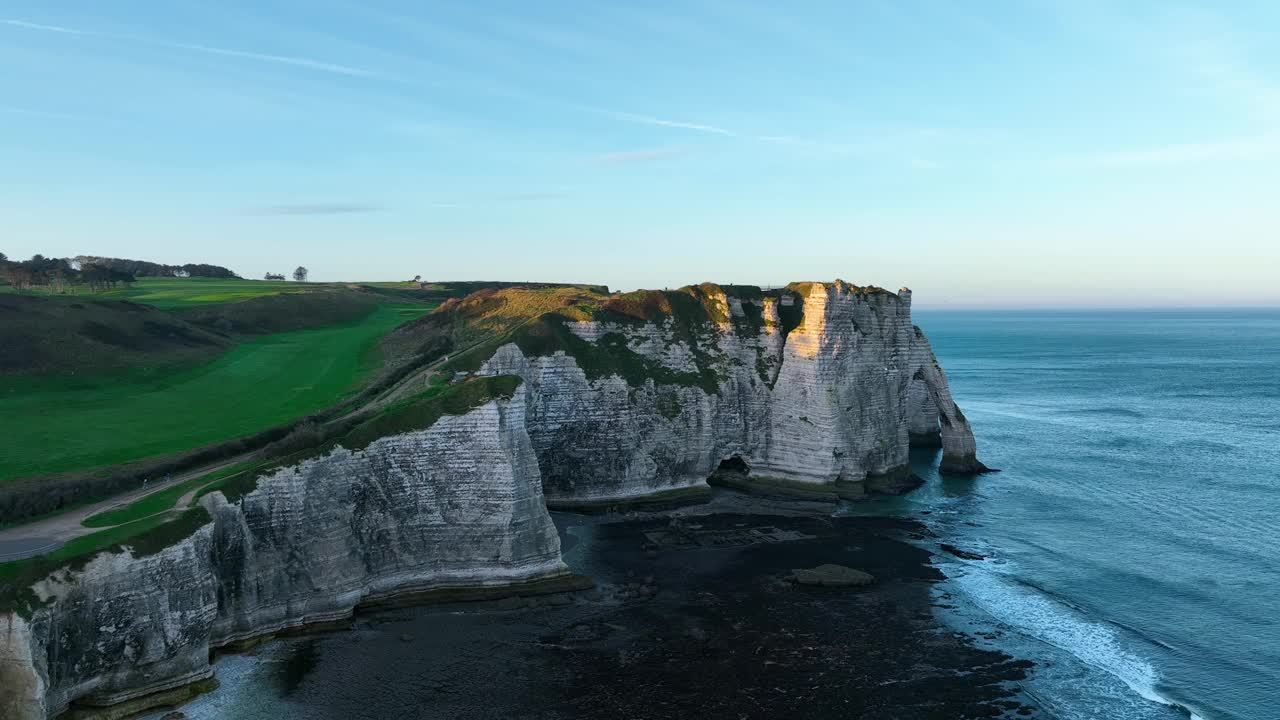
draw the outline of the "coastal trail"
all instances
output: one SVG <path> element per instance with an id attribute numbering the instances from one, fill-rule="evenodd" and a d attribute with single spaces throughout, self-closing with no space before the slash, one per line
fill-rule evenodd
<path id="1" fill-rule="evenodd" d="M 260 451 L 254 450 L 175 474 L 167 480 L 151 483 L 142 488 L 21 525 L 0 529 L 0 563 L 20 560 L 53 552 L 73 539 L 101 531 L 102 527 L 88 527 L 82 523 L 90 517 L 103 512 L 124 507 L 175 486 L 254 459 Z M 348 412 L 327 422 L 324 427 L 331 427 L 358 415 L 376 411 L 411 394 L 415 388 L 420 388 L 428 382 L 432 373 L 451 358 L 487 341 L 487 338 L 422 366 L 383 392 Z M 176 514 L 187 508 L 203 486 L 199 486 L 186 493 L 171 507 L 156 514 Z"/>

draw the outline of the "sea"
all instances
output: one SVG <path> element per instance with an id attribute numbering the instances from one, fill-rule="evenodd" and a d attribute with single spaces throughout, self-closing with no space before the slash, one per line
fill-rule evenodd
<path id="1" fill-rule="evenodd" d="M 1277 720 L 1280 716 L 1280 350 L 1280 308 L 1080 311 L 915 311 L 916 321 L 928 336 L 977 437 L 980 459 L 1003 472 L 967 478 L 937 476 L 938 451 L 912 451 L 912 464 L 926 484 L 909 495 L 846 505 L 841 513 L 904 516 L 923 521 L 933 533 L 918 542 L 930 545 L 947 580 L 935 585 L 937 614 L 944 627 L 1035 664 L 1018 690 L 1048 718 L 1060 720 Z M 188 718 L 287 717 L 296 705 L 290 687 L 263 669 L 274 657 L 289 677 L 311 674 L 317 652 L 332 658 L 359 658 L 358 637 L 339 634 L 291 649 L 286 642 L 267 647 L 262 656 L 228 656 L 217 664 L 224 688 L 185 707 Z M 335 676 L 378 697 L 398 679 L 362 671 L 357 659 Z M 454 641 L 445 635 L 433 661 L 446 662 Z M 943 543 L 980 559 L 950 553 Z M 485 624 L 482 614 L 465 622 Z"/>
<path id="2" fill-rule="evenodd" d="M 1280 713 L 1280 308 L 1103 311 L 916 311 L 915 320 L 929 338 L 977 438 L 981 460 L 1003 472 L 967 479 L 938 478 L 933 452 L 913 452 L 913 463 L 927 484 L 909 496 L 863 504 L 846 512 L 922 516 L 942 541 L 985 558 L 965 560 L 940 552 L 940 566 L 949 579 L 938 588 L 946 621 L 990 644 L 1037 663 L 1024 688 L 1050 716 L 1064 720 L 1275 720 Z"/>

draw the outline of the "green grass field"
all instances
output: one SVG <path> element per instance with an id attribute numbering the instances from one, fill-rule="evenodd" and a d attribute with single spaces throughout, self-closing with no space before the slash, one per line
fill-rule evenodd
<path id="1" fill-rule="evenodd" d="M 186 308 L 220 303 L 235 302 L 263 296 L 320 289 L 345 287 L 346 283 L 301 283 L 290 281 L 274 281 L 206 278 L 147 278 L 140 278 L 134 285 L 96 293 L 80 287 L 79 292 L 55 297 L 125 300 L 151 305 L 164 310 L 180 310 Z M 403 283 L 373 283 L 378 286 L 398 287 L 407 285 Z M 46 295 L 45 290 L 37 288 L 26 292 L 33 295 Z M 0 285 L 0 292 L 15 292 L 10 285 Z"/>
<path id="2" fill-rule="evenodd" d="M 161 309 L 172 310 L 198 305 L 241 301 L 261 296 L 323 288 L 325 284 L 315 283 L 298 283 L 290 281 L 272 281 L 202 278 L 142 278 L 131 287 L 126 287 L 97 294 L 94 298 L 109 299 L 122 299 L 151 305 Z"/>
<path id="3" fill-rule="evenodd" d="M 392 328 L 431 309 L 424 305 L 381 305 L 361 321 L 349 325 L 266 335 L 243 343 L 210 362 L 198 366 L 160 372 L 132 371 L 92 376 L 0 377 L 0 480 L 99 467 L 179 452 L 282 425 L 331 405 L 357 390 L 361 382 L 381 363 L 374 350 L 377 340 Z M 167 298 L 168 303 L 217 303 L 223 281 L 173 280 L 184 288 L 180 296 Z M 148 289 L 158 293 L 167 280 L 140 283 L 134 292 Z M 198 284 L 211 290 L 201 293 L 189 290 Z M 136 302 L 156 302 L 154 298 L 132 297 Z M 254 283 L 280 289 L 284 283 Z M 235 286 L 255 281 L 224 281 Z"/>

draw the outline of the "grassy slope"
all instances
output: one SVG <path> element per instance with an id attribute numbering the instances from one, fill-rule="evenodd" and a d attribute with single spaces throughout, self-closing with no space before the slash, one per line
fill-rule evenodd
<path id="1" fill-rule="evenodd" d="M 0 374 L 25 373 L 34 375 L 81 371 L 91 368 L 97 373 L 127 367 L 191 363 L 210 359 L 228 349 L 234 343 L 231 338 L 204 327 L 196 326 L 173 314 L 141 304 L 76 297 L 52 297 L 45 295 L 0 294 Z"/>
<path id="2" fill-rule="evenodd" d="M 118 510 L 93 516 L 91 526 L 116 525 L 75 539 L 50 554 L 0 564 L 0 613 L 14 609 L 25 616 L 42 603 L 29 588 L 33 583 L 59 569 L 81 567 L 100 552 L 130 546 L 135 556 L 151 554 L 186 538 L 211 519 L 202 507 L 179 508 L 180 514 L 164 513 L 187 491 L 200 486 L 198 496 L 219 488 L 232 503 L 256 486 L 258 478 L 276 468 L 325 453 L 339 445 L 351 449 L 363 448 L 378 438 L 430 427 L 442 416 L 464 414 L 494 399 L 511 397 L 519 384 L 519 379 L 511 376 L 491 376 L 456 385 L 439 385 L 387 408 L 380 413 L 313 448 L 248 469 L 241 467 L 231 468 L 182 484 L 180 493 L 176 488 L 139 501 Z"/>
<path id="3" fill-rule="evenodd" d="M 214 303 L 234 302 L 258 297 L 328 287 L 320 283 L 301 283 L 278 281 L 201 278 L 142 278 L 132 287 L 124 287 L 91 296 L 95 298 L 129 300 L 168 310 L 180 309 Z"/>
<path id="4" fill-rule="evenodd" d="M 126 372 L 88 377 L 0 378 L 0 480 L 118 463 L 185 450 L 277 426 L 335 403 L 349 392 L 379 364 L 371 350 L 384 333 L 428 309 L 424 306 L 383 305 L 359 322 L 339 327 L 267 335 L 247 342 L 208 363 L 169 373 Z"/>

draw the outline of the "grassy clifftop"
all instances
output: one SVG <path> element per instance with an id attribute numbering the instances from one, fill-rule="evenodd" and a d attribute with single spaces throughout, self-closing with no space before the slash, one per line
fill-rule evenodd
<path id="1" fill-rule="evenodd" d="M 526 356 L 543 356 L 562 351 L 574 358 L 590 379 L 619 375 L 634 387 L 651 380 L 660 385 L 695 387 L 716 393 L 723 378 L 725 358 L 719 345 L 721 334 L 727 331 L 744 338 L 756 337 L 775 325 L 774 315 L 765 313 L 766 301 L 778 304 L 777 330 L 786 334 L 798 325 L 802 317 L 803 295 L 789 288 L 766 290 L 756 287 L 705 283 L 672 290 L 640 290 L 624 293 L 605 294 L 585 288 L 506 289 L 474 294 L 463 300 L 447 302 L 431 314 L 399 331 L 425 345 L 430 339 L 454 354 L 443 369 L 447 372 L 475 372 L 503 344 L 515 342 Z M 625 332 L 607 332 L 596 343 L 584 340 L 571 331 L 571 322 L 596 321 L 626 328 L 652 323 L 662 325 L 671 339 L 687 346 L 695 357 L 693 370 L 677 371 L 633 350 Z M 767 380 L 767 369 L 761 368 L 761 378 Z"/>
<path id="2" fill-rule="evenodd" d="M 448 301 L 433 313 L 399 331 L 404 340 L 434 347 L 437 355 L 453 353 L 444 369 L 448 372 L 476 372 L 504 343 L 516 343 L 526 356 L 543 356 L 562 351 L 574 358 L 590 379 L 619 375 L 634 387 L 651 380 L 657 384 L 699 387 L 708 392 L 717 392 L 727 363 L 719 343 L 726 332 L 747 340 L 768 331 L 785 336 L 803 325 L 805 298 L 821 288 L 839 287 L 862 295 L 893 294 L 874 286 L 860 287 L 837 281 L 833 283 L 794 283 L 783 288 L 763 289 L 757 286 L 704 283 L 671 290 L 645 290 L 607 294 L 587 288 L 560 288 L 536 290 L 513 288 L 476 293 L 460 301 Z M 693 370 L 675 371 L 633 350 L 626 332 L 607 332 L 595 342 L 584 341 L 571 330 L 571 322 L 595 321 L 625 328 L 651 323 L 663 326 L 667 338 L 687 346 L 695 358 Z M 772 382 L 769 360 L 760 355 L 755 366 L 763 382 Z"/>
<path id="3" fill-rule="evenodd" d="M 127 547 L 136 558 L 156 553 L 185 539 L 212 520 L 207 512 L 197 504 L 187 507 L 171 508 L 181 494 L 173 491 L 158 498 L 147 497 L 118 512 L 121 524 L 77 538 L 50 554 L 8 563 L 0 563 L 0 612 L 15 610 L 26 616 L 41 604 L 30 587 L 53 572 L 78 569 L 103 552 L 117 552 Z M 223 493 L 231 503 L 253 490 L 263 476 L 275 470 L 323 455 L 338 447 L 359 451 L 381 438 L 429 428 L 444 416 L 465 414 L 495 399 L 512 397 L 519 386 L 519 378 L 508 376 L 487 376 L 456 384 L 436 385 L 415 396 L 388 407 L 374 416 L 334 429 L 330 436 L 312 438 L 313 444 L 280 457 L 273 458 L 251 469 L 209 475 L 195 498 L 216 490 Z M 183 486 L 181 495 L 199 486 Z M 107 516 L 96 525 L 108 524 L 112 517 Z"/>

